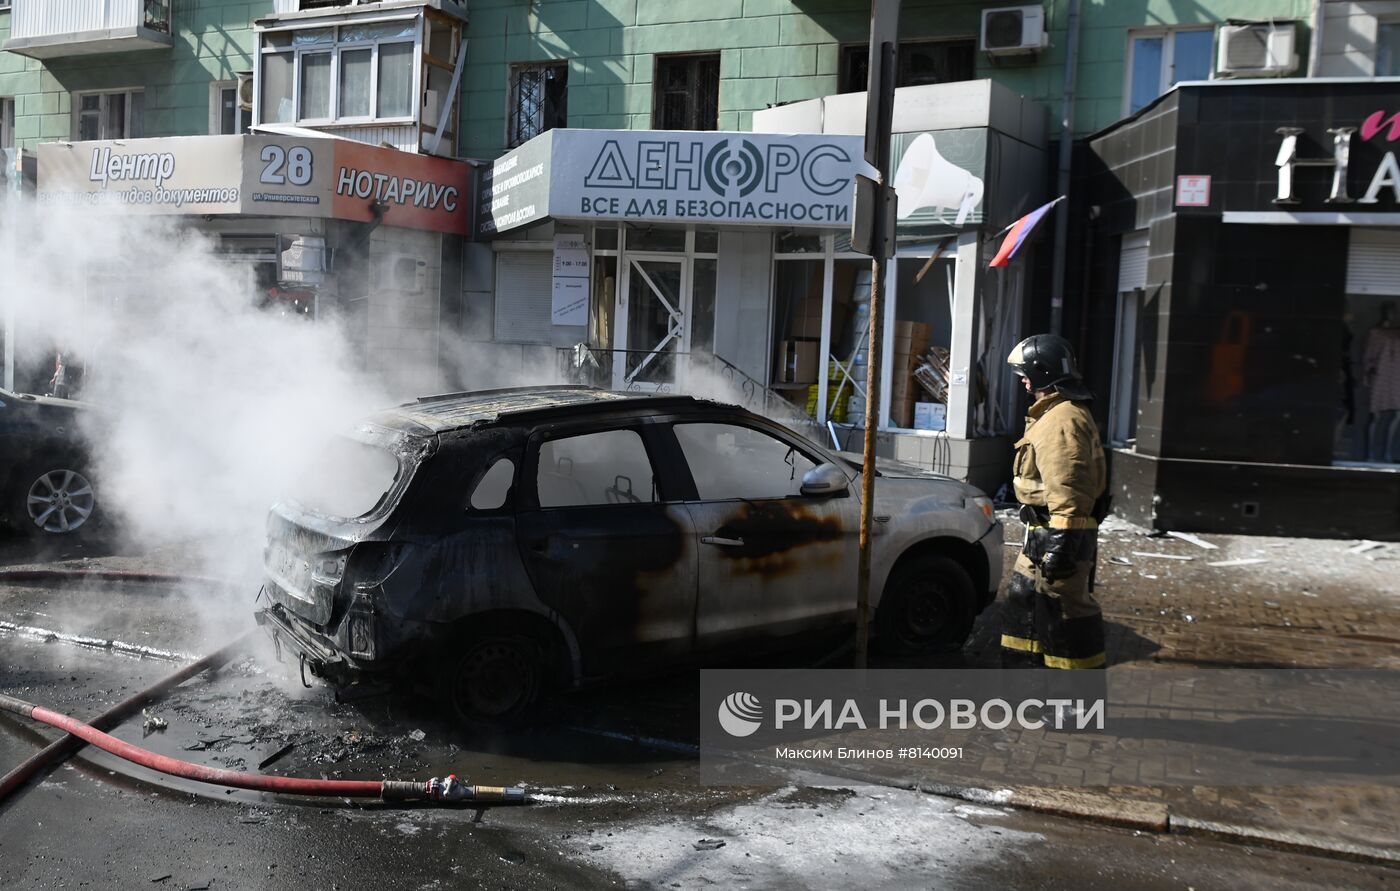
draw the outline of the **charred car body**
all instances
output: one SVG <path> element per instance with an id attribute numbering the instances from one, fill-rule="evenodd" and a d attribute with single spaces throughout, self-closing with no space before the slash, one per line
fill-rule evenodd
<path id="1" fill-rule="evenodd" d="M 14 393 L 0 388 L 0 494 L 3 494 L 6 519 L 20 532 L 38 535 L 65 535 L 88 529 L 96 522 L 98 503 L 92 480 L 88 448 L 80 430 L 80 413 L 91 410 L 86 404 L 74 400 Z"/>
<path id="2" fill-rule="evenodd" d="M 454 707 L 467 719 L 505 719 L 527 708 L 543 688 L 760 645 L 854 623 L 859 509 L 854 467 L 779 425 L 739 408 L 690 398 L 557 387 L 490 391 L 428 398 L 378 414 L 340 442 L 308 494 L 279 502 L 270 513 L 261 623 L 313 673 L 337 683 L 365 672 L 429 665 Z M 871 588 L 877 639 L 889 649 L 907 651 L 961 647 L 977 613 L 994 597 L 1001 573 L 1001 531 L 985 495 L 957 481 L 912 469 L 880 472 Z"/>

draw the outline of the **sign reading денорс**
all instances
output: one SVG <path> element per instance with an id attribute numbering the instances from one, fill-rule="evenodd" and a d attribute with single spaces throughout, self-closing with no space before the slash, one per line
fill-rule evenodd
<path id="1" fill-rule="evenodd" d="M 467 165 L 460 162 L 348 141 L 314 137 L 257 134 L 49 143 L 39 145 L 36 199 L 42 204 L 108 210 L 136 214 L 241 214 L 329 218 L 369 222 L 376 218 L 370 204 L 377 204 L 386 225 L 465 235 L 468 226 Z"/>
<path id="2" fill-rule="evenodd" d="M 478 197 L 481 208 L 476 236 L 488 236 L 550 217 L 570 220 L 775 225 L 841 229 L 850 227 L 854 175 L 864 167 L 862 137 L 824 134 L 787 135 L 691 131 L 626 131 L 559 129 L 544 133 L 494 162 L 482 175 Z"/>

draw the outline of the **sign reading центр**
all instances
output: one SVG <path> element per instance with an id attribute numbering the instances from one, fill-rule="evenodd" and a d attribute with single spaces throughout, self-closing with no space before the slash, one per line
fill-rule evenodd
<path id="1" fill-rule="evenodd" d="M 468 231 L 467 166 L 459 162 L 347 141 L 313 137 L 256 134 L 240 136 L 204 136 L 40 144 L 38 155 L 37 200 L 44 204 L 105 209 L 134 214 L 245 214 L 329 218 L 370 222 L 380 212 L 386 225 L 458 234 Z"/>
<path id="2" fill-rule="evenodd" d="M 824 134 L 787 135 L 689 131 L 613 131 L 562 129 L 548 132 L 497 160 L 482 180 L 482 216 L 476 234 L 489 235 L 549 216 L 557 219 L 846 228 L 850 226 L 853 176 L 864 167 L 862 137 Z"/>

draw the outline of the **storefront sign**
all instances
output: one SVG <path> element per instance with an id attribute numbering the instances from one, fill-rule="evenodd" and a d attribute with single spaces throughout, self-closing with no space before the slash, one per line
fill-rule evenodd
<path id="1" fill-rule="evenodd" d="M 958 228 L 977 225 L 983 221 L 987 149 L 987 129 L 970 129 L 894 134 L 892 138 L 892 159 L 898 159 L 892 181 L 898 196 L 897 220 L 900 229 L 933 226 Z"/>
<path id="2" fill-rule="evenodd" d="M 583 236 L 575 234 L 556 234 L 554 241 L 552 291 L 552 324 L 557 325 L 582 326 L 587 324 L 590 257 L 588 246 Z"/>
<path id="3" fill-rule="evenodd" d="M 456 234 L 467 233 L 466 164 L 344 140 L 273 135 L 189 137 L 40 144 L 37 195 L 39 203 L 107 209 L 140 214 L 237 214 L 331 218 L 369 222 L 381 215 L 386 225 Z"/>
<path id="4" fill-rule="evenodd" d="M 238 213 L 242 203 L 242 138 L 237 136 L 202 137 L 40 144 L 38 154 L 38 186 L 36 192 L 38 203 L 74 207 L 113 209 L 140 214 L 215 214 Z"/>
<path id="5" fill-rule="evenodd" d="M 861 137 L 833 135 L 783 135 L 713 132 L 605 131 L 563 129 L 548 132 L 498 160 L 483 178 L 480 194 L 484 210 L 476 232 L 485 236 L 549 216 L 555 219 L 848 228 L 851 221 L 853 177 L 863 166 Z"/>
<path id="6" fill-rule="evenodd" d="M 1353 137 L 1359 129 L 1362 141 L 1393 142 L 1400 137 L 1400 112 L 1387 116 L 1386 110 L 1378 110 L 1369 115 L 1359 127 L 1348 126 L 1329 128 L 1333 150 L 1331 157 L 1308 158 L 1300 157 L 1297 139 L 1306 132 L 1305 128 L 1288 126 L 1276 129 L 1282 141 L 1275 163 L 1278 168 L 1278 191 L 1275 204 L 1298 204 L 1299 200 L 1294 187 L 1295 169 L 1301 167 L 1316 167 L 1330 170 L 1332 174 L 1332 188 L 1326 202 L 1330 204 L 1375 204 L 1380 202 L 1383 189 L 1388 191 L 1392 201 L 1400 202 L 1400 166 L 1395 151 L 1386 151 L 1370 178 L 1365 194 L 1358 199 L 1351 197 L 1349 186 Z"/>

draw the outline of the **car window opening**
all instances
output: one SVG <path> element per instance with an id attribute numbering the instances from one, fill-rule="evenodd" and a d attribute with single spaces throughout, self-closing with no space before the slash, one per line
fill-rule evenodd
<path id="1" fill-rule="evenodd" d="M 291 498 L 305 508 L 332 518 L 351 519 L 366 516 L 379 507 L 399 476 L 401 466 L 398 456 L 385 448 L 343 437 L 335 439 L 306 466 L 292 489 Z"/>
<path id="2" fill-rule="evenodd" d="M 655 476 L 640 434 L 632 430 L 613 430 L 577 435 L 549 441 L 540 445 L 537 475 L 537 493 L 540 507 L 548 508 L 620 504 L 654 503 L 658 501 Z"/>
<path id="3" fill-rule="evenodd" d="M 497 459 L 481 477 L 471 495 L 469 503 L 473 510 L 482 511 L 498 510 L 506 504 L 509 499 L 514 476 L 515 466 L 509 457 L 502 457 Z"/>
<path id="4" fill-rule="evenodd" d="M 794 497 L 801 495 L 801 479 L 817 464 L 793 445 L 766 433 L 744 426 L 710 423 L 683 423 L 674 425 L 673 429 L 689 467 L 701 500 L 753 500 Z"/>

